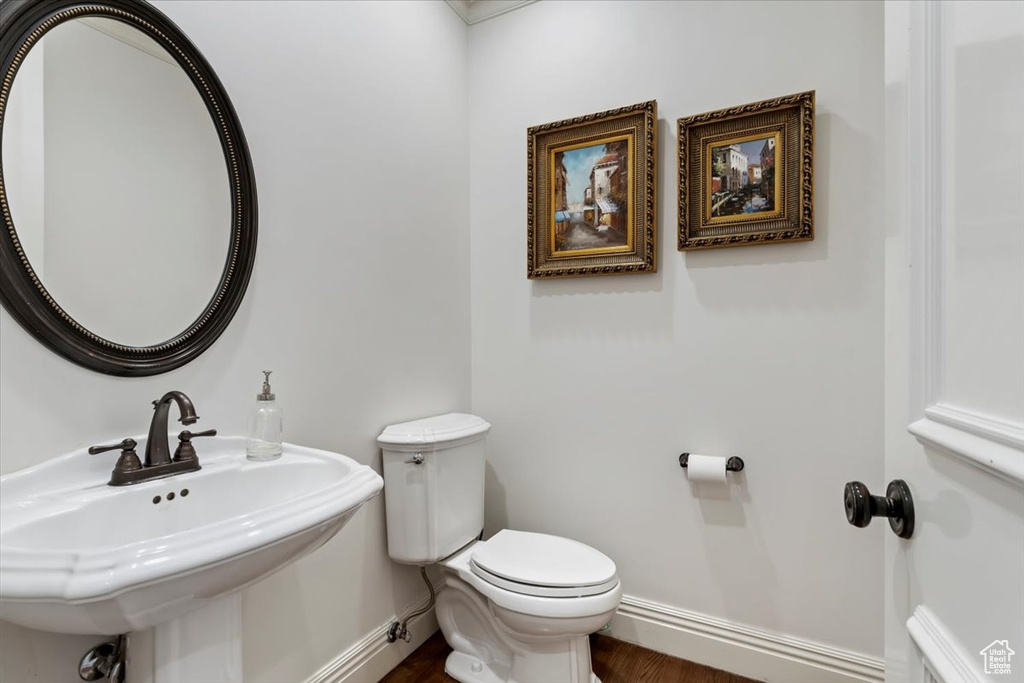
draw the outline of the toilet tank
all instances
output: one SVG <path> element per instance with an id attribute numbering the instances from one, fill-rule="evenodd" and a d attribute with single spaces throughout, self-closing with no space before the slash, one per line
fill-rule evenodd
<path id="1" fill-rule="evenodd" d="M 389 555 L 396 562 L 418 565 L 431 564 L 453 553 L 479 536 L 483 528 L 485 441 L 490 425 L 483 419 L 470 414 L 450 413 L 387 426 L 377 439 L 383 453 L 383 471 Z"/>

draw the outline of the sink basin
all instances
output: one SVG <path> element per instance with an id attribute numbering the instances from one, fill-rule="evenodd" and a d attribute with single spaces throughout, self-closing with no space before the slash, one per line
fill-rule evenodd
<path id="1" fill-rule="evenodd" d="M 253 463 L 246 459 L 244 437 L 215 437 L 196 442 L 202 470 L 120 488 L 106 485 L 117 454 L 91 456 L 83 449 L 0 478 L 0 617 L 7 621 L 45 631 L 86 634 L 116 634 L 145 629 L 176 618 L 261 579 L 318 548 L 340 530 L 363 503 L 381 492 L 383 481 L 373 470 L 341 454 L 286 444 L 280 460 Z M 145 437 L 137 437 L 139 454 L 145 450 Z"/>

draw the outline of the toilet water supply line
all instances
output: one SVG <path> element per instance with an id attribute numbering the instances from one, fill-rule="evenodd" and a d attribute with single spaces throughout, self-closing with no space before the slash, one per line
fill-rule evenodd
<path id="1" fill-rule="evenodd" d="M 425 566 L 420 566 L 421 575 L 428 588 L 430 597 L 428 604 L 422 608 L 406 616 L 404 620 L 400 623 L 396 620 L 390 625 L 387 636 L 388 643 L 394 643 L 400 638 L 407 643 L 411 641 L 412 635 L 407 626 L 412 619 L 421 615 L 427 612 L 434 607 L 436 595 L 434 587 L 427 574 Z"/>

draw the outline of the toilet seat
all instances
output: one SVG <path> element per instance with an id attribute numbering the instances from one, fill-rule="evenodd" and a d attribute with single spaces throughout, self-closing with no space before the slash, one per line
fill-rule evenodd
<path id="1" fill-rule="evenodd" d="M 561 588 L 526 584 L 508 580 L 490 573 L 471 562 L 470 566 L 472 573 L 492 586 L 524 595 L 555 598 L 568 598 L 583 597 L 602 594 L 614 588 L 618 583 L 618 579 L 614 578 L 594 586 L 566 587 Z"/>
<path id="2" fill-rule="evenodd" d="M 502 530 L 486 542 L 477 545 L 470 554 L 469 567 L 473 574 L 493 586 L 524 595 L 553 598 L 572 598 L 599 595 L 614 589 L 619 584 L 614 563 L 607 556 L 593 548 L 577 541 L 551 535 L 510 530 Z"/>
<path id="3" fill-rule="evenodd" d="M 622 585 L 617 576 L 611 589 L 597 595 L 562 597 L 536 596 L 506 589 L 486 580 L 473 570 L 471 556 L 492 541 L 494 537 L 487 541 L 475 541 L 439 563 L 443 568 L 454 573 L 462 581 L 493 604 L 495 610 L 506 610 L 539 618 L 570 619 L 585 618 L 615 610 L 621 601 Z"/>

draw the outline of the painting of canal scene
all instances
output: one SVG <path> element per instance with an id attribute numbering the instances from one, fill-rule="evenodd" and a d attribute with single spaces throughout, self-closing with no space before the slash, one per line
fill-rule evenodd
<path id="1" fill-rule="evenodd" d="M 710 146 L 710 174 L 708 211 L 710 219 L 739 216 L 745 218 L 763 217 L 777 214 L 775 159 L 779 152 L 780 137 L 778 132 L 754 137 L 748 136 Z"/>
<path id="2" fill-rule="evenodd" d="M 629 175 L 629 140 L 624 136 L 594 144 L 554 150 L 552 166 L 554 173 L 552 211 L 552 249 L 553 253 L 563 252 L 594 253 L 590 250 L 605 250 L 629 247 L 628 219 Z"/>
<path id="3" fill-rule="evenodd" d="M 814 240 L 813 178 L 814 172 L 815 91 L 811 90 L 718 110 L 694 114 L 677 120 L 678 224 L 677 246 L 680 251 L 688 251 Z"/>
<path id="4" fill-rule="evenodd" d="M 527 128 L 527 277 L 532 280 L 557 278 L 657 272 L 657 224 L 655 220 L 656 194 L 657 103 L 653 100 L 534 126 Z"/>

